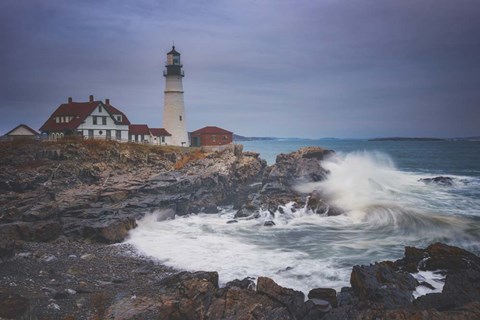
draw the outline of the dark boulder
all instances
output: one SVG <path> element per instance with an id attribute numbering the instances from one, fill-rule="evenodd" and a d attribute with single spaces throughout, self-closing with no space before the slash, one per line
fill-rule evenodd
<path id="1" fill-rule="evenodd" d="M 225 288 L 234 288 L 232 287 L 243 289 L 255 290 L 256 286 L 254 282 L 254 281 L 249 278 L 245 278 L 241 280 L 236 279 L 227 283 L 226 282 Z"/>
<path id="2" fill-rule="evenodd" d="M 418 284 L 418 281 L 409 274 L 401 271 L 396 271 L 391 262 L 382 262 L 367 266 L 354 266 L 351 275 L 350 283 L 355 294 L 361 301 L 369 301 L 375 303 L 381 303 L 388 309 L 399 307 L 404 307 L 410 305 L 413 300 L 413 292 Z"/>
<path id="3" fill-rule="evenodd" d="M 417 270 L 431 271 L 442 270 L 448 270 L 449 273 L 455 271 L 470 269 L 480 271 L 480 258 L 474 254 L 463 249 L 441 243 L 436 243 L 429 246 L 425 249 L 420 249 L 412 247 L 405 247 L 405 258 L 395 261 L 395 265 L 403 270 L 410 272 L 417 272 Z"/>
<path id="4" fill-rule="evenodd" d="M 329 302 L 332 307 L 337 307 L 337 294 L 335 289 L 329 288 L 316 288 L 311 290 L 308 294 L 308 298 L 311 299 L 319 299 L 324 300 Z"/>
<path id="5" fill-rule="evenodd" d="M 120 242 L 124 240 L 128 234 L 129 230 L 133 229 L 136 225 L 135 219 L 130 217 L 124 217 L 122 218 L 108 218 L 90 221 L 87 221 L 83 228 L 83 237 L 95 241 L 105 243 L 116 243 Z"/>
<path id="6" fill-rule="evenodd" d="M 58 221 L 48 220 L 47 221 L 27 222 L 17 222 L 0 225 L 0 231 L 4 236 L 14 240 L 33 241 L 47 242 L 56 239 L 62 232 L 62 226 Z"/>
<path id="7" fill-rule="evenodd" d="M 219 297 L 212 302 L 206 315 L 206 319 L 252 319 L 275 320 L 287 320 L 294 319 L 290 315 L 286 307 L 279 302 L 273 300 L 266 296 L 257 293 L 249 289 L 242 289 L 235 287 L 227 287 Z"/>
<path id="8" fill-rule="evenodd" d="M 306 306 L 304 302 L 304 295 L 302 292 L 287 288 L 281 287 L 271 279 L 266 277 L 259 277 L 257 283 L 257 292 L 261 294 L 265 295 L 269 297 L 275 301 L 277 301 L 287 308 L 291 316 L 297 319 L 300 319 L 306 315 L 307 311 Z"/>
<path id="9" fill-rule="evenodd" d="M 263 225 L 266 226 L 275 226 L 275 222 L 270 220 L 266 221 L 265 221 Z"/>
<path id="10" fill-rule="evenodd" d="M 441 176 L 437 176 L 439 177 L 429 178 L 424 178 L 418 180 L 426 184 L 435 184 L 443 186 L 452 186 L 454 182 L 453 178 L 449 177 Z"/>

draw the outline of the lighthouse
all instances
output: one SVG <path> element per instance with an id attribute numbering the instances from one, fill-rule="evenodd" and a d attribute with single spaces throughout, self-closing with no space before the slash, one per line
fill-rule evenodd
<path id="1" fill-rule="evenodd" d="M 182 79 L 184 76 L 180 59 L 180 53 L 175 50 L 175 46 L 173 46 L 171 51 L 167 53 L 167 58 L 166 67 L 164 71 L 165 82 L 164 101 L 163 126 L 171 135 L 171 144 L 179 146 L 190 146 L 186 126 L 186 121 L 184 104 Z"/>

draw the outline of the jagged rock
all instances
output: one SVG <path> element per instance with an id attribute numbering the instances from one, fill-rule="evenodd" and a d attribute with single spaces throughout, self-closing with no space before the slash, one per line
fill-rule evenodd
<path id="1" fill-rule="evenodd" d="M 249 278 L 244 278 L 246 279 L 240 280 L 237 279 L 226 283 L 225 288 L 230 288 L 234 287 L 238 288 L 243 289 L 255 290 L 256 286 L 254 282 Z"/>
<path id="2" fill-rule="evenodd" d="M 390 309 L 398 307 L 402 307 L 410 305 L 413 300 L 412 294 L 419 282 L 408 273 L 395 270 L 392 262 L 382 262 L 367 266 L 354 266 L 351 275 L 350 283 L 355 294 L 360 300 L 374 302 L 383 304 L 386 308 Z"/>
<path id="3" fill-rule="evenodd" d="M 423 178 L 418 180 L 426 184 L 435 184 L 445 186 L 452 186 L 454 181 L 453 182 L 453 178 L 449 177 L 441 176 L 437 176 L 439 177 L 429 178 Z"/>
<path id="4" fill-rule="evenodd" d="M 405 258 L 395 261 L 395 265 L 400 268 L 409 272 L 416 272 L 419 270 L 430 271 L 443 270 L 456 271 L 468 269 L 472 269 L 480 271 L 480 257 L 463 249 L 440 243 L 436 243 L 429 246 L 425 249 L 420 249 L 412 247 L 405 247 Z"/>
<path id="5" fill-rule="evenodd" d="M 262 208 L 274 212 L 281 206 L 293 201 L 301 206 L 303 206 L 308 195 L 300 193 L 296 188 L 298 184 L 304 183 L 321 181 L 327 176 L 328 172 L 322 167 L 321 162 L 326 157 L 334 153 L 333 151 L 320 148 L 321 147 L 305 147 L 295 152 L 278 155 L 275 164 L 265 169 L 260 191 L 249 195 L 244 205 L 237 211 L 236 218 L 245 217 L 250 216 Z M 315 211 L 321 211 L 321 208 L 315 205 Z M 329 207 L 325 204 L 324 211 L 327 212 Z M 316 203 L 319 204 L 322 199 L 318 198 Z M 332 213 L 337 213 L 339 210 L 332 210 Z M 312 208 L 315 204 L 311 203 Z M 324 213 L 323 211 L 318 213 Z"/>
<path id="6" fill-rule="evenodd" d="M 213 301 L 206 315 L 206 318 L 211 319 L 250 319 L 283 320 L 292 319 L 286 307 L 276 301 L 274 301 L 265 296 L 260 295 L 251 290 L 245 289 L 241 289 L 229 286 L 219 298 Z"/>
<path id="7" fill-rule="evenodd" d="M 123 241 L 128 234 L 128 231 L 136 226 L 136 222 L 135 219 L 128 217 L 117 219 L 106 219 L 88 222 L 88 224 L 83 227 L 83 235 L 85 238 L 94 240 L 99 242 L 110 243 L 115 243 Z"/>
<path id="8" fill-rule="evenodd" d="M 44 242 L 53 240 L 57 238 L 62 232 L 62 228 L 59 222 L 55 221 L 39 221 L 37 222 L 17 222 L 6 224 L 0 225 L 0 232 L 7 237 L 11 239 L 17 240 L 32 241 L 37 241 Z"/>
<path id="9" fill-rule="evenodd" d="M 272 279 L 265 277 L 259 277 L 257 281 L 257 292 L 265 295 L 280 303 L 287 308 L 291 316 L 300 319 L 306 315 L 307 311 L 306 306 L 304 302 L 304 295 L 302 292 L 287 288 L 282 287 L 275 283 Z"/>
<path id="10" fill-rule="evenodd" d="M 272 221 L 268 220 L 270 221 L 265 221 L 263 225 L 266 226 L 275 226 L 275 222 L 273 221 Z"/>
<path id="11" fill-rule="evenodd" d="M 335 289 L 327 288 L 316 288 L 311 290 L 308 294 L 308 298 L 311 299 L 321 299 L 326 301 L 329 302 L 332 307 L 337 307 L 337 294 Z"/>

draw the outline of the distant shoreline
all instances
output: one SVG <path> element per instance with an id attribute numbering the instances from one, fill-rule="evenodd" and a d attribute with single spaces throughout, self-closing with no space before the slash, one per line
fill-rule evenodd
<path id="1" fill-rule="evenodd" d="M 412 138 L 408 137 L 386 137 L 384 138 L 378 138 L 368 139 L 368 141 L 447 141 L 447 139 L 437 138 L 428 138 L 416 137 Z"/>

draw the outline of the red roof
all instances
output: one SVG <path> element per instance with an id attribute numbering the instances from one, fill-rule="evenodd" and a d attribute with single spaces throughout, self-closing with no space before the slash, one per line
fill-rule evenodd
<path id="1" fill-rule="evenodd" d="M 129 134 L 140 135 L 150 135 L 150 131 L 147 125 L 145 124 L 133 124 L 129 125 Z"/>
<path id="2" fill-rule="evenodd" d="M 39 131 L 46 132 L 55 132 L 67 130 L 73 130 L 77 129 L 94 110 L 100 103 L 105 108 L 110 115 L 115 114 L 122 115 L 122 121 L 117 123 L 124 125 L 130 124 L 128 118 L 120 111 L 111 105 L 107 106 L 100 101 L 94 101 L 90 102 L 73 102 L 65 104 L 61 104 L 41 127 Z M 57 123 L 54 118 L 58 116 L 73 116 L 74 118 L 69 122 Z M 113 120 L 117 122 L 117 118 Z"/>
<path id="3" fill-rule="evenodd" d="M 48 119 L 40 129 L 40 131 L 45 132 L 59 131 L 70 130 L 74 130 L 78 128 L 84 121 L 94 110 L 101 102 L 99 101 L 95 101 L 91 102 L 73 102 L 65 104 L 61 104 Z M 71 116 L 75 117 L 69 122 L 65 123 L 56 123 L 55 118 L 55 117 L 59 116 Z"/>
<path id="4" fill-rule="evenodd" d="M 202 128 L 192 132 L 192 134 L 232 134 L 232 132 L 226 130 L 215 126 L 209 126 Z"/>
<path id="5" fill-rule="evenodd" d="M 111 105 L 105 105 L 105 107 L 110 114 L 115 115 L 121 115 L 122 117 L 122 121 L 118 122 L 117 119 L 115 119 L 119 124 L 124 125 L 130 125 L 130 121 L 129 120 L 124 113 L 119 110 L 113 106 Z"/>
<path id="6" fill-rule="evenodd" d="M 13 132 L 17 129 L 21 127 L 23 127 L 34 135 L 39 135 L 39 133 L 30 127 L 24 124 L 21 124 L 19 125 L 13 129 L 11 130 L 7 133 L 4 135 L 8 135 Z"/>
<path id="7" fill-rule="evenodd" d="M 150 131 L 153 136 L 158 136 L 156 137 L 165 136 L 171 136 L 171 135 L 166 129 L 162 128 L 150 128 Z"/>

